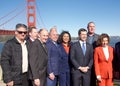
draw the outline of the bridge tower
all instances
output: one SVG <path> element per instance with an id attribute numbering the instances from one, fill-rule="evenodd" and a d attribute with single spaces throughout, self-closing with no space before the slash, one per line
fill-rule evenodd
<path id="1" fill-rule="evenodd" d="M 28 26 L 36 26 L 36 5 L 35 0 L 27 0 L 27 20 Z"/>

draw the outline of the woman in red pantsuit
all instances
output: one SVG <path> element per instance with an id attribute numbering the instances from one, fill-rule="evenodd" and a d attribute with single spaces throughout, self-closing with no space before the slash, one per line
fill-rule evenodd
<path id="1" fill-rule="evenodd" d="M 113 81 L 112 80 L 113 76 L 112 72 L 113 72 L 112 64 L 113 58 L 114 54 L 113 56 L 114 52 L 114 49 L 110 46 L 109 45 L 110 38 L 109 37 L 107 34 L 101 34 L 98 41 L 100 45 L 99 47 L 95 48 L 94 55 L 94 59 L 95 71 L 98 82 L 98 86 L 113 86 Z"/>

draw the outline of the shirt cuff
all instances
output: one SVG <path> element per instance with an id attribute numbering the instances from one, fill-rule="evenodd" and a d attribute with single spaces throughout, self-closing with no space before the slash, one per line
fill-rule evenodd
<path id="1" fill-rule="evenodd" d="M 100 78 L 102 77 L 99 75 L 97 75 L 97 79 Z"/>
<path id="2" fill-rule="evenodd" d="M 81 66 L 79 66 L 78 69 L 81 69 Z"/>
<path id="3" fill-rule="evenodd" d="M 88 67 L 87 65 L 87 69 L 91 69 Z"/>

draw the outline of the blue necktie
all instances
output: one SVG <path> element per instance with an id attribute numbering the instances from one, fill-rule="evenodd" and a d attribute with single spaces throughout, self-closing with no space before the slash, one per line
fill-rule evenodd
<path id="1" fill-rule="evenodd" d="M 82 50 L 84 55 L 85 55 L 86 49 L 84 41 L 82 44 Z"/>

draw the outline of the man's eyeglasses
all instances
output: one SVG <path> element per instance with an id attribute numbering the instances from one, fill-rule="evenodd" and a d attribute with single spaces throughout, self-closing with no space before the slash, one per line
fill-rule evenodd
<path id="1" fill-rule="evenodd" d="M 27 31 L 16 31 L 20 34 L 24 34 L 22 33 L 27 34 Z"/>

